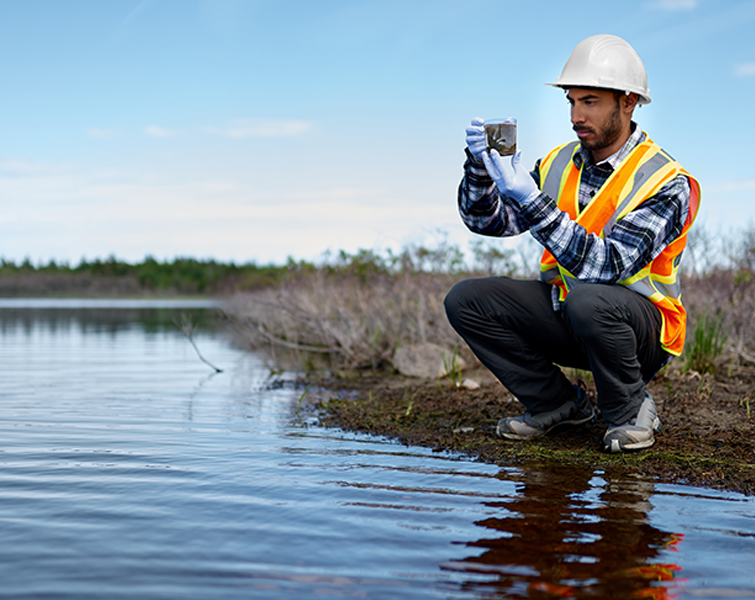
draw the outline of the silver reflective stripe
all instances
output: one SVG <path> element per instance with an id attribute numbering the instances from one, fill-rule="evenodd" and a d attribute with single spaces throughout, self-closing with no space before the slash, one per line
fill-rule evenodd
<path id="1" fill-rule="evenodd" d="M 630 284 L 625 284 L 628 288 L 644 296 L 650 298 L 657 292 L 653 287 L 649 277 L 646 277 L 642 279 L 637 281 Z"/>
<path id="2" fill-rule="evenodd" d="M 670 284 L 665 284 L 659 281 L 653 281 L 649 275 L 639 280 L 630 284 L 622 284 L 645 297 L 651 297 L 655 294 L 660 294 L 665 297 L 679 300 L 681 295 L 681 286 L 678 280 Z"/>
<path id="3" fill-rule="evenodd" d="M 634 176 L 632 189 L 617 208 L 606 224 L 603 229 L 604 237 L 609 235 L 614 227 L 618 217 L 624 210 L 635 198 L 644 182 L 651 177 L 671 161 L 663 152 L 657 152 L 654 156 L 642 165 L 637 171 Z"/>
<path id="4" fill-rule="evenodd" d="M 558 278 L 560 275 L 558 268 L 552 268 L 540 272 L 540 281 L 547 283 L 551 282 L 554 279 Z"/>
<path id="5" fill-rule="evenodd" d="M 563 281 L 567 291 L 569 291 L 578 285 L 584 283 L 575 277 L 569 274 L 565 271 L 562 271 L 561 273 Z"/>
<path id="6" fill-rule="evenodd" d="M 671 284 L 666 284 L 657 281 L 653 282 L 649 276 L 629 284 L 622 284 L 628 288 L 646 297 L 650 298 L 659 293 L 665 297 L 673 298 L 679 300 L 681 293 L 681 286 L 678 280 Z M 553 279 L 556 275 L 560 274 L 567 291 L 571 291 L 575 287 L 584 283 L 577 278 L 565 272 L 559 273 L 557 269 L 549 269 L 548 271 L 542 272 L 540 277 L 541 281 L 547 282 Z"/>
<path id="7" fill-rule="evenodd" d="M 561 149 L 553 160 L 545 181 L 541 181 L 541 191 L 547 195 L 552 199 L 558 200 L 558 195 L 561 185 L 561 181 L 567 167 L 572 159 L 575 150 L 580 142 L 576 141 L 568 144 Z"/>
<path id="8" fill-rule="evenodd" d="M 679 300 L 681 293 L 681 286 L 678 278 L 676 281 L 670 284 L 666 284 L 659 281 L 655 281 L 655 286 L 658 290 L 662 294 L 667 297 L 673 298 Z"/>

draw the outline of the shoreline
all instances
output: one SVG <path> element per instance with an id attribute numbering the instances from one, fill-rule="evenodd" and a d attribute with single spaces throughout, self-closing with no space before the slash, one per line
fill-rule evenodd
<path id="1" fill-rule="evenodd" d="M 461 453 L 471 458 L 504 466 L 538 464 L 587 466 L 640 474 L 666 482 L 697 486 L 755 495 L 755 363 L 742 362 L 743 354 L 716 375 L 682 372 L 674 363 L 647 386 L 658 407 L 663 425 L 653 447 L 638 453 L 611 455 L 601 451 L 601 439 L 606 426 L 601 420 L 586 427 L 562 431 L 528 442 L 503 441 L 495 435 L 495 426 L 500 417 L 521 415 L 523 407 L 484 369 L 463 374 L 481 383 L 481 388 L 473 390 L 454 386 L 447 380 L 422 380 L 381 372 L 362 376 L 356 371 L 345 377 L 310 377 L 304 384 L 320 388 L 331 399 L 318 404 L 318 421 L 324 426 L 388 437 L 405 444 Z M 81 296 L 55 295 L 0 298 L 12 304 L 22 301 L 64 303 L 79 301 L 109 304 L 115 301 L 166 304 L 185 301 L 222 305 L 226 299 L 219 295 L 165 294 Z M 595 402 L 595 389 L 588 381 L 588 391 Z"/>
<path id="2" fill-rule="evenodd" d="M 601 451 L 602 436 L 607 426 L 601 419 L 587 426 L 562 430 L 532 441 L 514 442 L 499 439 L 495 433 L 495 425 L 500 417 L 520 415 L 524 410 L 499 383 L 484 376 L 480 388 L 473 390 L 453 386 L 445 381 L 424 381 L 398 376 L 368 377 L 349 379 L 328 378 L 308 381 L 331 396 L 317 405 L 319 425 L 387 437 L 404 444 L 462 453 L 471 458 L 505 467 L 550 464 L 598 468 L 653 478 L 660 482 L 704 487 L 755 496 L 755 423 L 751 408 L 738 398 L 750 397 L 755 386 L 755 371 L 742 370 L 721 380 L 709 375 L 668 373 L 659 376 L 647 386 L 659 409 L 662 425 L 654 446 L 641 452 L 610 454 Z M 594 403 L 595 389 L 588 383 L 588 391 Z"/>

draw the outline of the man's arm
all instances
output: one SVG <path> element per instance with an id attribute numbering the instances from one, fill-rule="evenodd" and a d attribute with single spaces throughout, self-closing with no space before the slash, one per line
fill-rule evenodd
<path id="1" fill-rule="evenodd" d="M 464 176 L 460 184 L 458 192 L 458 206 L 461 217 L 467 228 L 476 233 L 489 236 L 502 237 L 517 235 L 527 230 L 529 226 L 521 216 L 519 209 L 505 196 L 500 195 L 495 184 L 489 175 L 483 163 L 475 159 L 468 149 L 465 149 L 467 156 L 464 166 Z M 537 169 L 532 173 L 537 184 Z"/>
<path id="2" fill-rule="evenodd" d="M 659 255 L 665 247 L 680 235 L 687 217 L 689 206 L 690 188 L 688 178 L 680 175 L 616 223 L 610 234 L 603 239 L 595 234 L 588 234 L 582 226 L 571 220 L 568 214 L 559 210 L 554 200 L 542 193 L 521 208 L 524 217 L 530 224 L 530 232 L 535 239 L 552 253 L 560 265 L 582 282 L 614 284 L 634 275 Z"/>

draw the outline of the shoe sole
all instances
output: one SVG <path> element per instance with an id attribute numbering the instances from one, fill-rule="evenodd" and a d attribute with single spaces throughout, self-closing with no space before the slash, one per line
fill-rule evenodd
<path id="1" fill-rule="evenodd" d="M 659 418 L 656 417 L 651 428 L 652 437 L 647 440 L 626 444 L 621 444 L 620 440 L 612 439 L 610 444 L 604 445 L 604 451 L 611 453 L 620 453 L 630 451 L 635 451 L 648 448 L 654 445 L 655 441 L 655 434 L 660 428 L 661 423 Z"/>
<path id="2" fill-rule="evenodd" d="M 627 444 L 622 445 L 620 441 L 616 439 L 611 439 L 611 444 L 604 447 L 605 451 L 611 453 L 621 453 L 631 451 L 636 451 L 648 448 L 654 445 L 655 441 L 654 437 L 644 441 Z"/>
<path id="3" fill-rule="evenodd" d="M 553 425 L 548 428 L 531 435 L 522 435 L 512 432 L 502 432 L 499 425 L 496 428 L 496 433 L 501 438 L 513 441 L 525 441 L 544 436 L 561 427 L 582 425 L 592 423 L 597 419 L 594 411 L 593 414 L 588 417 L 581 419 L 577 419 L 559 422 Z"/>

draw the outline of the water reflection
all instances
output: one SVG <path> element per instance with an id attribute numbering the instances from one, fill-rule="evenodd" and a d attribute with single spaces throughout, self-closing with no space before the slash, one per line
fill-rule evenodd
<path id="1" fill-rule="evenodd" d="M 143 307 L 134 306 L 115 309 L 104 306 L 89 306 L 72 304 L 68 306 L 56 304 L 49 306 L 44 304 L 37 307 L 29 308 L 10 306 L 0 307 L 0 337 L 21 331 L 27 336 L 38 330 L 66 334 L 74 330 L 83 333 L 108 333 L 114 335 L 122 331 L 138 329 L 150 334 L 176 329 L 175 319 L 182 314 L 188 315 L 199 328 L 214 327 L 220 319 L 220 311 L 198 308 L 190 304 L 177 308 L 164 307 L 157 304 L 148 304 Z"/>
<path id="2" fill-rule="evenodd" d="M 635 480 L 561 466 L 522 469 L 518 474 L 506 473 L 507 478 L 516 480 L 519 494 L 510 500 L 486 502 L 497 514 L 475 523 L 487 529 L 488 535 L 466 545 L 471 548 L 482 549 L 482 553 L 443 565 L 447 569 L 478 574 L 496 574 L 494 579 L 481 585 L 477 578 L 467 584 L 469 588 L 497 595 L 568 597 L 605 597 L 672 598 L 674 589 L 681 583 L 679 576 L 681 569 L 669 556 L 685 538 L 682 533 L 662 530 L 650 523 L 651 499 L 655 492 L 653 482 L 642 479 Z"/>

